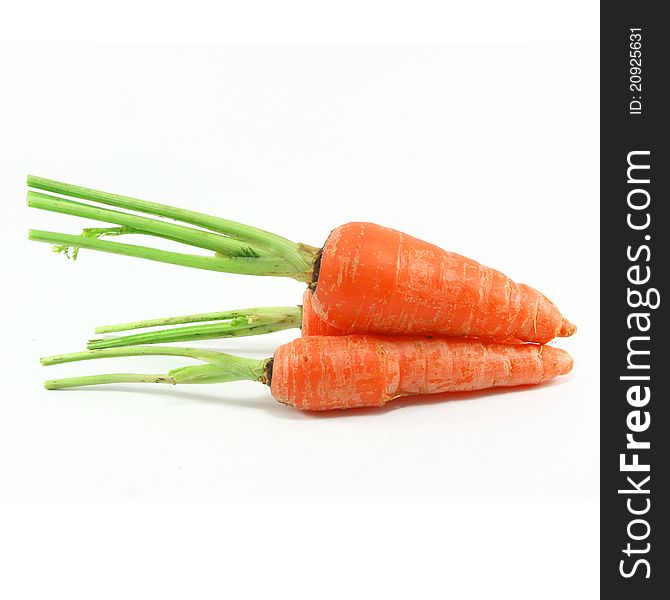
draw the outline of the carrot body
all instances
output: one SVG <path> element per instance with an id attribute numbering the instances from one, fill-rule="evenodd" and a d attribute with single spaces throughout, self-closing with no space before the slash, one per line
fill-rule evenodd
<path id="1" fill-rule="evenodd" d="M 314 336 L 338 336 L 349 335 L 356 332 L 341 330 L 329 324 L 325 321 L 317 314 L 312 305 L 313 299 L 313 294 L 310 288 L 307 288 L 303 294 L 301 333 L 303 337 Z M 525 342 L 516 338 L 487 338 L 487 341 L 509 344 L 520 344 Z"/>
<path id="2" fill-rule="evenodd" d="M 370 223 L 349 223 L 333 230 L 323 248 L 317 286 L 312 302 L 314 310 L 328 324 L 343 330 L 360 333 L 399 334 L 434 334 L 502 339 L 513 338 L 523 341 L 544 343 L 558 336 L 570 336 L 577 330 L 544 295 L 529 286 L 516 283 L 500 272 L 401 232 Z"/>
<path id="3" fill-rule="evenodd" d="M 510 345 L 469 340 L 416 337 L 398 338 L 352 335 L 340 337 L 303 337 L 279 347 L 274 354 L 271 387 L 273 396 L 279 401 L 303 410 L 328 410 L 381 405 L 400 396 L 476 390 L 494 387 L 538 384 L 570 371 L 573 359 L 565 352 L 556 348 L 530 344 Z"/>

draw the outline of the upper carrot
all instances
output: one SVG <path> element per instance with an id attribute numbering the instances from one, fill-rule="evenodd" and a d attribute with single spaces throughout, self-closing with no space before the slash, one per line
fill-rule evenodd
<path id="1" fill-rule="evenodd" d="M 119 211 L 32 191 L 28 195 L 28 204 L 34 207 L 118 224 L 116 228 L 87 230 L 84 235 L 75 236 L 43 231 L 31 231 L 30 239 L 58 244 L 62 248 L 86 248 L 203 269 L 234 273 L 290 277 L 308 283 L 315 291 L 313 304 L 316 314 L 329 325 L 343 331 L 389 334 L 435 334 L 527 341 L 544 343 L 555 337 L 572 335 L 576 329 L 545 296 L 529 286 L 516 283 L 498 271 L 398 231 L 370 223 L 351 223 L 335 228 L 322 249 L 295 243 L 272 233 L 212 216 L 36 177 L 28 176 L 30 187 L 124 209 Z M 215 253 L 209 256 L 172 252 L 98 239 L 104 235 L 120 235 L 126 233 L 162 237 Z M 191 227 L 125 212 L 134 211 L 188 223 Z"/>
<path id="2" fill-rule="evenodd" d="M 154 346 L 136 346 L 87 351 L 41 359 L 47 365 L 97 358 L 142 355 L 162 355 L 185 356 L 210 363 L 205 365 L 183 367 L 164 374 L 133 374 L 123 373 L 87 376 L 48 381 L 45 385 L 49 390 L 89 385 L 123 382 L 161 383 L 215 383 L 239 380 L 252 380 L 270 384 L 273 396 L 280 402 L 305 410 L 327 410 L 382 405 L 397 397 L 460 391 L 477 390 L 494 387 L 538 384 L 571 371 L 573 361 L 566 352 L 556 348 L 530 344 L 510 345 L 473 340 L 423 337 L 399 338 L 353 335 L 303 337 L 281 346 L 275 351 L 273 359 L 257 360 L 233 356 L 209 350 Z"/>
<path id="3" fill-rule="evenodd" d="M 435 333 L 452 336 L 467 336 L 502 339 L 513 338 L 524 341 L 545 343 L 557 336 L 570 336 L 577 330 L 544 295 L 529 286 L 516 283 L 498 271 L 398 231 L 370 223 L 350 223 L 333 230 L 323 249 L 313 306 L 316 313 L 329 324 L 348 331 L 399 334 Z"/>

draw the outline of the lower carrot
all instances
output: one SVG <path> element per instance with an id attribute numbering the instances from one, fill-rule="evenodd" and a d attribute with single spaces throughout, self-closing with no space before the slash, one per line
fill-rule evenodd
<path id="1" fill-rule="evenodd" d="M 43 366 L 97 358 L 148 355 L 182 356 L 200 360 L 206 364 L 182 367 L 163 374 L 118 373 L 51 380 L 44 383 L 47 390 L 121 382 L 178 384 L 185 383 L 218 383 L 241 380 L 257 381 L 270 385 L 272 394 L 279 402 L 304 410 L 318 411 L 380 406 L 398 397 L 514 386 L 539 384 L 569 372 L 572 367 L 572 358 L 564 351 L 556 348 L 531 344 L 510 345 L 462 339 L 416 337 L 398 338 L 353 335 L 349 336 L 317 336 L 300 338 L 278 347 L 272 358 L 258 360 L 229 355 L 217 351 L 189 348 L 154 346 L 134 346 L 86 351 L 41 359 Z"/>

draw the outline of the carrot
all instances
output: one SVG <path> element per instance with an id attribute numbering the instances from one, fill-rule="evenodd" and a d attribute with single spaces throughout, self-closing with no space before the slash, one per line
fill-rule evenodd
<path id="1" fill-rule="evenodd" d="M 531 344 L 509 345 L 462 339 L 414 337 L 403 338 L 352 335 L 303 337 L 278 347 L 272 359 L 247 359 L 209 350 L 154 346 L 137 346 L 86 351 L 41 359 L 42 365 L 49 365 L 97 358 L 144 355 L 161 355 L 184 356 L 203 361 L 208 364 L 178 368 L 164 374 L 146 374 L 120 373 L 87 376 L 47 381 L 44 387 L 51 389 L 124 382 L 177 384 L 182 383 L 218 383 L 239 380 L 259 381 L 270 385 L 272 394 L 279 402 L 304 410 L 318 411 L 380 406 L 398 397 L 484 389 L 498 387 L 540 384 L 572 370 L 572 360 L 566 352 L 556 348 Z"/>
<path id="2" fill-rule="evenodd" d="M 359 332 L 402 334 L 423 333 L 505 339 L 514 338 L 524 341 L 545 343 L 557 336 L 569 336 L 576 332 L 575 326 L 563 318 L 557 307 L 538 291 L 524 284 L 517 284 L 498 271 L 398 231 L 369 223 L 350 223 L 333 230 L 322 251 L 318 282 L 313 300 L 314 311 L 324 320 L 333 326 Z"/>
<path id="3" fill-rule="evenodd" d="M 290 277 L 306 283 L 314 290 L 313 308 L 316 314 L 329 325 L 346 332 L 389 334 L 433 334 L 527 341 L 544 343 L 556 337 L 573 335 L 576 329 L 549 299 L 533 288 L 513 281 L 498 271 L 398 231 L 370 223 L 348 223 L 333 230 L 322 249 L 295 243 L 275 234 L 212 216 L 36 177 L 28 176 L 30 187 L 89 201 L 85 203 L 35 191 L 28 192 L 28 204 L 33 207 L 113 223 L 119 227 L 87 230 L 78 236 L 42 231 L 30 231 L 30 239 L 56 244 L 58 250 L 67 252 L 72 247 L 74 258 L 80 247 L 208 270 L 255 275 Z M 99 239 L 104 236 L 130 234 L 160 237 L 212 252 L 211 256 L 172 252 Z M 134 211 L 188 223 L 191 227 L 125 212 Z M 89 202 L 125 209 L 121 211 L 96 206 Z"/>
<path id="4" fill-rule="evenodd" d="M 479 390 L 489 388 L 539 384 L 569 372 L 572 367 L 572 359 L 566 352 L 556 348 L 533 345 L 509 345 L 457 339 L 412 337 L 403 339 L 353 335 L 341 337 L 315 337 L 301 338 L 278 348 L 274 355 L 272 393 L 280 401 L 304 410 L 324 410 L 379 406 L 398 397 Z"/>
<path id="5" fill-rule="evenodd" d="M 87 349 L 98 349 L 143 344 L 182 342 L 198 340 L 253 336 L 295 328 L 300 328 L 302 337 L 320 335 L 341 336 L 350 333 L 331 326 L 320 318 L 313 309 L 312 303 L 313 295 L 308 287 L 303 294 L 303 305 L 294 307 L 264 307 L 187 315 L 96 327 L 96 334 L 106 334 L 139 329 L 195 323 L 201 324 L 182 327 L 174 327 L 107 338 L 95 338 L 88 341 Z M 507 344 L 524 342 L 511 338 L 496 340 L 488 340 Z"/>

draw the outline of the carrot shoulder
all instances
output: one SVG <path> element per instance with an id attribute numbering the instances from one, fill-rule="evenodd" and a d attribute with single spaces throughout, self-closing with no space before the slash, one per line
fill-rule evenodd
<path id="1" fill-rule="evenodd" d="M 313 293 L 308 287 L 303 294 L 301 333 L 302 337 L 315 336 L 340 336 L 345 335 L 348 333 L 325 322 L 315 311 L 312 305 Z"/>
<path id="2" fill-rule="evenodd" d="M 347 335 L 345 332 L 330 325 L 321 319 L 312 309 L 312 291 L 308 288 L 303 292 L 303 306 L 265 307 L 242 309 L 168 317 L 97 327 L 95 333 L 102 334 L 116 333 L 135 330 L 135 333 L 105 338 L 95 338 L 88 341 L 87 348 L 91 350 L 145 344 L 154 344 L 234 337 L 252 336 L 300 327 L 302 336 L 328 335 L 333 336 Z M 163 329 L 145 331 L 145 328 L 164 327 Z"/>

